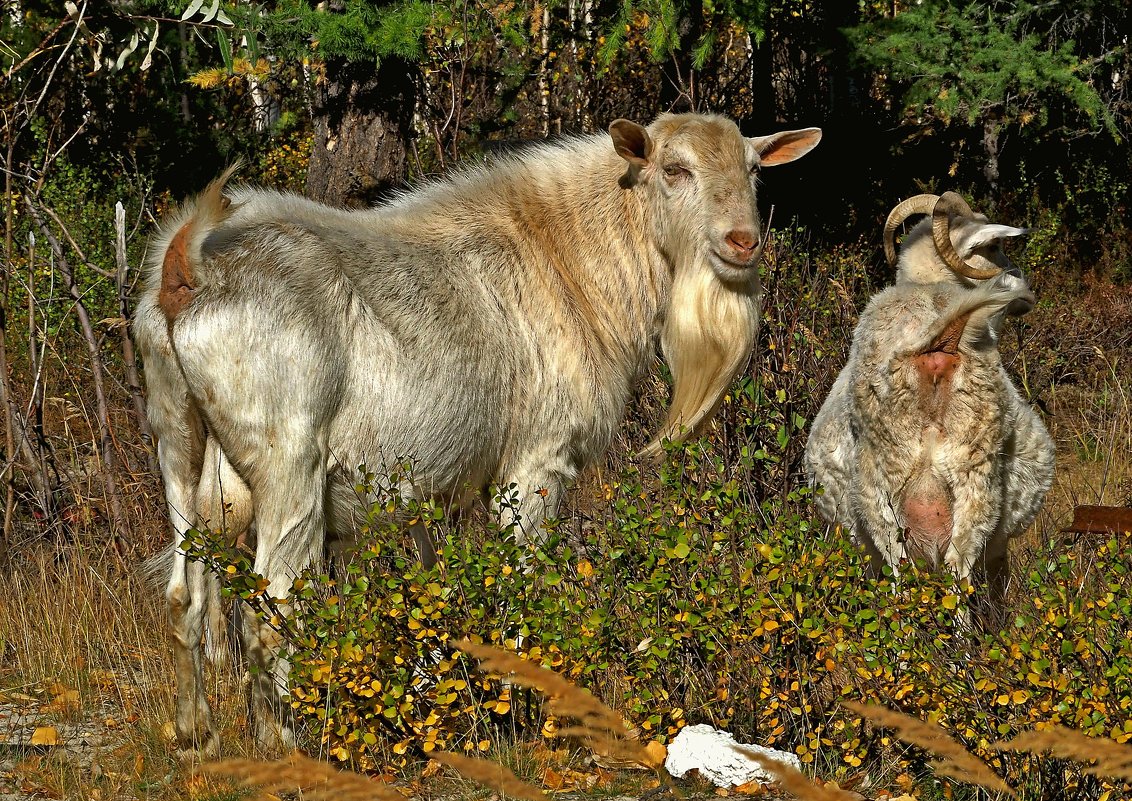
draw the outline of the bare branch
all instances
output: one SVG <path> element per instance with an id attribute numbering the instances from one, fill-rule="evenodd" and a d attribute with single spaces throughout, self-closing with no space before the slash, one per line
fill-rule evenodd
<path id="1" fill-rule="evenodd" d="M 88 347 L 95 393 L 97 422 L 103 463 L 101 471 L 108 510 L 115 539 L 120 542 L 126 531 L 125 520 L 116 480 L 117 461 L 103 379 L 104 368 L 99 350 L 99 340 L 83 300 L 83 295 L 76 283 L 72 269 L 61 244 L 52 232 L 32 195 L 28 194 L 23 198 L 32 217 L 48 241 L 75 307 L 80 326 Z"/>

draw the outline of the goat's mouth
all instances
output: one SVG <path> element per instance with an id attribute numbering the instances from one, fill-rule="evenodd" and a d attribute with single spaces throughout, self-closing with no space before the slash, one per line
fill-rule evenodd
<path id="1" fill-rule="evenodd" d="M 759 244 L 749 251 L 739 255 L 731 248 L 712 247 L 711 255 L 716 262 L 726 269 L 738 271 L 747 271 L 757 267 L 762 257 L 763 247 Z"/>
<path id="2" fill-rule="evenodd" d="M 1037 302 L 1037 298 L 1032 291 L 1027 291 L 1025 294 L 1021 295 L 1010 303 L 1007 307 L 1006 312 L 1007 316 L 1021 316 L 1031 311 L 1035 306 Z"/>

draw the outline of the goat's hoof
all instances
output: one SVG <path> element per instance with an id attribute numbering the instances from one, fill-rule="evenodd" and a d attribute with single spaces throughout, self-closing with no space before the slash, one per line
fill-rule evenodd
<path id="1" fill-rule="evenodd" d="M 270 753 L 287 753 L 295 749 L 296 741 L 293 729 L 274 720 L 266 720 L 259 719 L 255 727 L 255 742 L 260 749 Z"/>
<path id="2" fill-rule="evenodd" d="M 219 756 L 220 744 L 218 734 L 210 731 L 201 736 L 194 737 L 187 741 L 178 738 L 180 746 L 175 753 L 176 758 L 183 763 L 200 763 L 213 760 Z"/>

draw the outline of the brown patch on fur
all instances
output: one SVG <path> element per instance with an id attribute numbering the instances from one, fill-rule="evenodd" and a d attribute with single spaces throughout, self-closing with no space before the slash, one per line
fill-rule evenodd
<path id="1" fill-rule="evenodd" d="M 193 223 L 192 220 L 183 226 L 172 239 L 166 251 L 162 266 L 162 276 L 158 302 L 167 320 L 171 325 L 183 309 L 192 299 L 195 291 L 193 270 L 189 255 Z"/>
<path id="2" fill-rule="evenodd" d="M 962 359 L 958 352 L 964 330 L 970 317 L 970 312 L 950 322 L 925 351 L 913 357 L 912 361 L 920 378 L 920 389 L 921 409 L 930 420 L 940 421 L 950 398 L 952 378 Z"/>

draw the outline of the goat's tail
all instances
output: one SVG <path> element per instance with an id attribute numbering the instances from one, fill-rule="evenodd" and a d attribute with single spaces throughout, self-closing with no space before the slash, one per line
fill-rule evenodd
<path id="1" fill-rule="evenodd" d="M 230 198 L 224 194 L 224 187 L 241 165 L 238 161 L 229 167 L 194 200 L 186 204 L 164 228 L 164 234 L 157 250 L 160 260 L 160 285 L 158 304 L 170 325 L 192 299 L 197 287 L 196 270 L 201 261 L 201 244 L 210 231 L 223 222 L 232 212 Z"/>
<path id="2" fill-rule="evenodd" d="M 145 583 L 157 589 L 164 589 L 164 585 L 168 581 L 177 547 L 177 543 L 171 543 L 160 551 L 147 559 L 138 567 L 138 573 Z"/>

